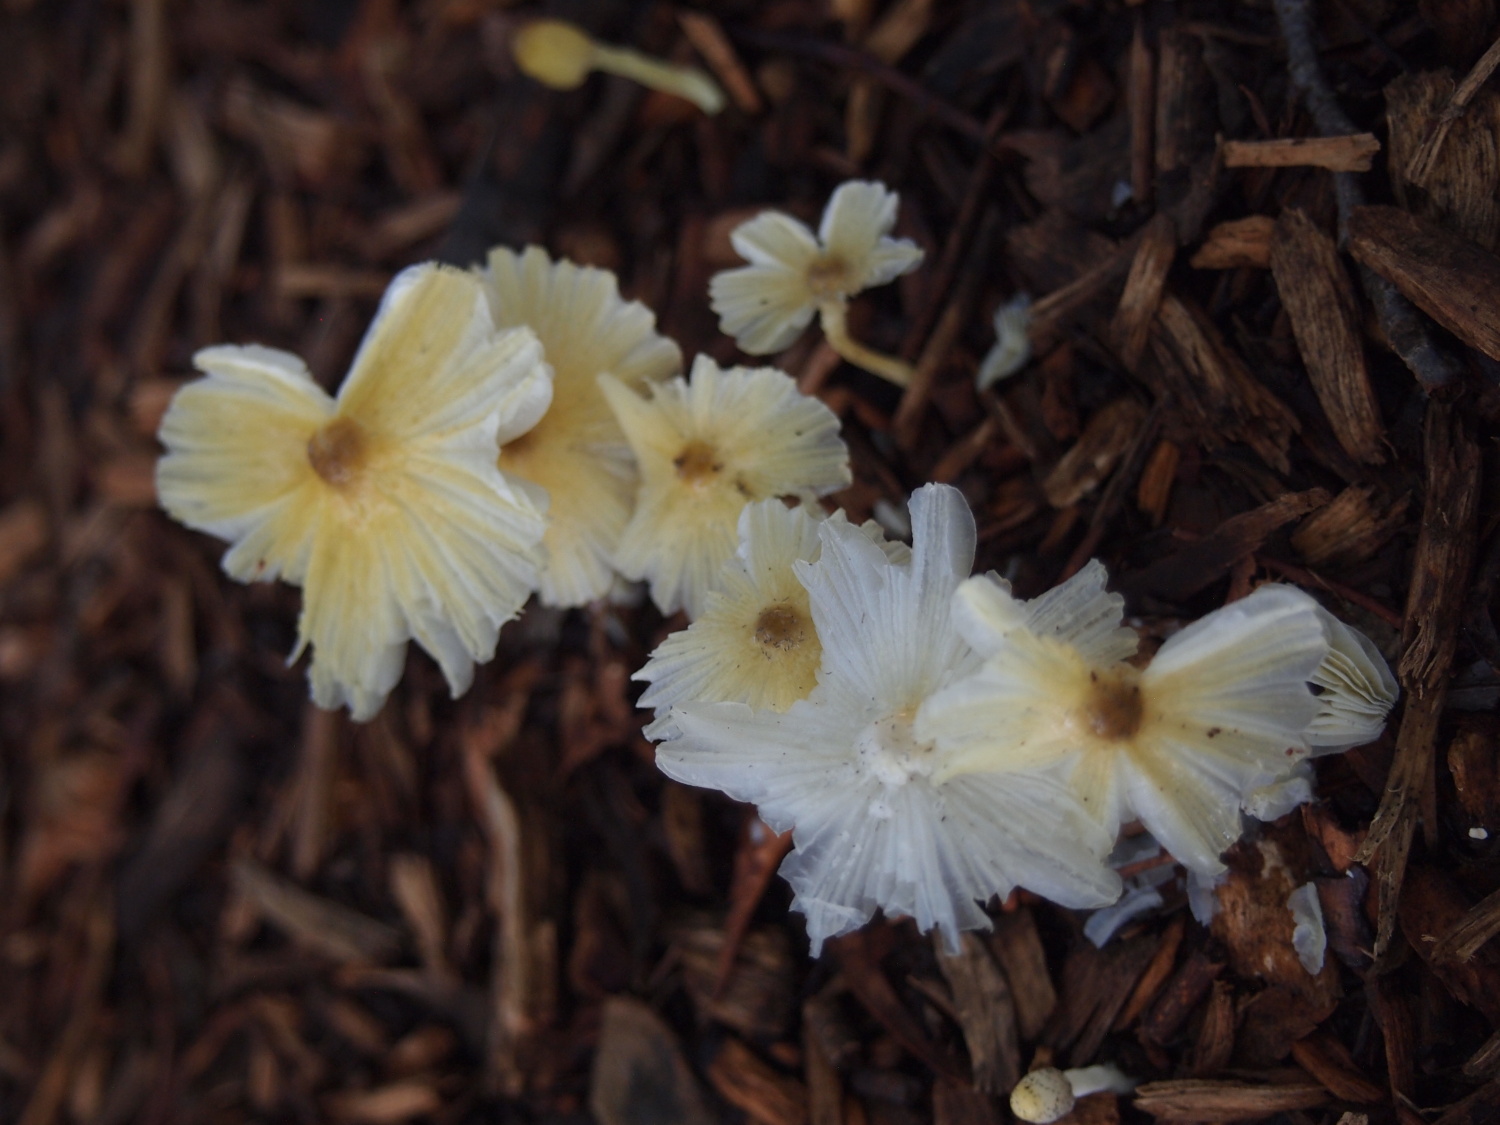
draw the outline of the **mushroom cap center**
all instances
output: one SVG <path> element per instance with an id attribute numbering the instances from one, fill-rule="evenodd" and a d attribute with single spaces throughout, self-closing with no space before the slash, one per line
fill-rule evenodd
<path id="1" fill-rule="evenodd" d="M 673 461 L 679 478 L 689 486 L 702 487 L 711 483 L 724 468 L 713 446 L 699 440 L 694 440 L 687 443 Z"/>
<path id="2" fill-rule="evenodd" d="M 815 298 L 822 300 L 845 297 L 855 285 L 848 266 L 839 256 L 825 253 L 816 258 L 808 267 L 806 278 L 809 289 Z"/>
<path id="3" fill-rule="evenodd" d="M 1083 707 L 1083 722 L 1090 733 L 1101 740 L 1115 742 L 1128 741 L 1138 733 L 1142 725 L 1144 710 L 1138 671 L 1128 666 L 1090 672 L 1090 688 Z"/>
<path id="4" fill-rule="evenodd" d="M 367 436 L 361 426 L 350 418 L 340 417 L 332 420 L 315 432 L 307 445 L 308 460 L 315 473 L 328 484 L 340 490 L 353 484 L 368 461 L 369 444 Z"/>
<path id="5" fill-rule="evenodd" d="M 908 708 L 885 716 L 867 725 L 856 737 L 854 747 L 862 764 L 885 786 L 892 788 L 904 785 L 914 776 L 928 777 L 933 771 L 933 743 L 918 741 L 913 732 L 914 708 Z M 872 809 L 873 816 L 891 815 L 882 805 Z"/>
<path id="6" fill-rule="evenodd" d="M 787 651 L 798 647 L 806 640 L 808 623 L 804 615 L 793 606 L 786 603 L 777 603 L 762 610 L 755 622 L 754 635 L 756 642 L 765 650 Z"/>

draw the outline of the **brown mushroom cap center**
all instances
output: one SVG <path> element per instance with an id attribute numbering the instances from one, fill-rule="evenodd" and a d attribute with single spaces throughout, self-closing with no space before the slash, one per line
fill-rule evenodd
<path id="1" fill-rule="evenodd" d="M 1091 688 L 1084 707 L 1084 721 L 1088 729 L 1095 737 L 1108 741 L 1125 741 L 1131 738 L 1141 729 L 1144 711 L 1138 675 L 1135 669 L 1126 667 L 1118 670 L 1096 671 L 1090 673 Z"/>
<path id="2" fill-rule="evenodd" d="M 690 486 L 701 486 L 711 483 L 724 466 L 718 459 L 716 449 L 704 442 L 695 440 L 688 443 L 674 459 L 673 463 L 680 478 Z"/>
<path id="3" fill-rule="evenodd" d="M 807 624 L 803 615 L 792 606 L 782 603 L 767 607 L 761 612 L 756 621 L 754 631 L 755 640 L 764 648 L 786 651 L 798 647 L 806 638 Z"/>
<path id="4" fill-rule="evenodd" d="M 824 254 L 815 259 L 807 269 L 807 284 L 814 297 L 821 299 L 845 297 L 853 286 L 853 280 L 849 275 L 849 268 L 842 259 L 834 255 Z"/>
<path id="5" fill-rule="evenodd" d="M 345 488 L 355 480 L 367 461 L 368 453 L 368 441 L 365 433 L 358 423 L 348 418 L 336 418 L 315 432 L 307 444 L 307 456 L 312 468 L 321 479 L 336 488 Z"/>

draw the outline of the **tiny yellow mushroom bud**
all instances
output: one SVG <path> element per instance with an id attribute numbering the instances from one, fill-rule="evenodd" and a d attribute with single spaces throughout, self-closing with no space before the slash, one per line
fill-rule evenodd
<path id="1" fill-rule="evenodd" d="M 1039 1068 L 1030 1072 L 1013 1089 L 1009 1103 L 1013 1113 L 1020 1120 L 1037 1125 L 1049 1125 L 1071 1112 L 1077 1099 L 1099 1092 L 1127 1093 L 1135 1088 L 1136 1082 L 1110 1063 L 1063 1071 L 1052 1067 Z"/>
<path id="2" fill-rule="evenodd" d="M 1049 1125 L 1071 1111 L 1076 1101 L 1072 1084 L 1062 1070 L 1050 1066 L 1032 1071 L 1019 1081 L 1011 1093 L 1010 1106 L 1013 1113 L 1019 1120 L 1039 1125 Z"/>
<path id="3" fill-rule="evenodd" d="M 556 89 L 571 90 L 581 85 L 590 71 L 595 69 L 630 79 L 647 87 L 685 99 L 709 115 L 718 113 L 725 106 L 725 96 L 718 86 L 701 70 L 662 62 L 629 49 L 597 43 L 575 25 L 559 20 L 534 20 L 515 35 L 512 44 L 513 55 L 519 68 L 530 77 Z"/>

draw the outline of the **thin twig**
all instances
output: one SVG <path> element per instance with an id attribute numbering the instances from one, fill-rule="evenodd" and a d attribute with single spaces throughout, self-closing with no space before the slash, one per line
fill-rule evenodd
<path id="1" fill-rule="evenodd" d="M 1358 271 L 1362 286 L 1375 308 L 1377 318 L 1389 345 L 1403 360 L 1426 392 L 1433 393 L 1456 383 L 1461 370 L 1457 362 L 1435 345 L 1424 317 L 1388 282 L 1362 265 Z M 1338 102 L 1321 72 L 1313 39 L 1313 29 L 1308 0 L 1272 0 L 1287 49 L 1289 73 L 1294 85 L 1302 91 L 1319 133 L 1325 136 L 1352 134 L 1359 131 Z M 1366 200 L 1356 173 L 1335 173 L 1340 246 L 1345 244 L 1349 215 Z"/>

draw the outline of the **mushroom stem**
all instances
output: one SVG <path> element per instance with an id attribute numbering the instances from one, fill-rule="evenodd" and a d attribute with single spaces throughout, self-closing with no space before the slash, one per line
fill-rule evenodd
<path id="1" fill-rule="evenodd" d="M 512 48 L 518 67 L 529 76 L 556 89 L 574 89 L 581 85 L 590 70 L 595 69 L 627 78 L 647 87 L 684 98 L 708 114 L 718 113 L 725 106 L 725 96 L 716 84 L 701 70 L 662 62 L 630 49 L 598 43 L 577 26 L 562 20 L 540 19 L 531 22 L 514 37 Z"/>
<path id="2" fill-rule="evenodd" d="M 914 371 L 910 364 L 870 348 L 851 338 L 847 330 L 845 305 L 841 301 L 826 303 L 820 306 L 820 323 L 826 339 L 835 352 L 851 363 L 900 387 L 905 387 L 910 384 Z"/>
<path id="3" fill-rule="evenodd" d="M 644 86 L 683 98 L 710 116 L 724 109 L 726 95 L 703 71 L 695 68 L 666 63 L 629 49 L 610 46 L 595 42 L 591 61 L 596 69 L 633 80 Z"/>

